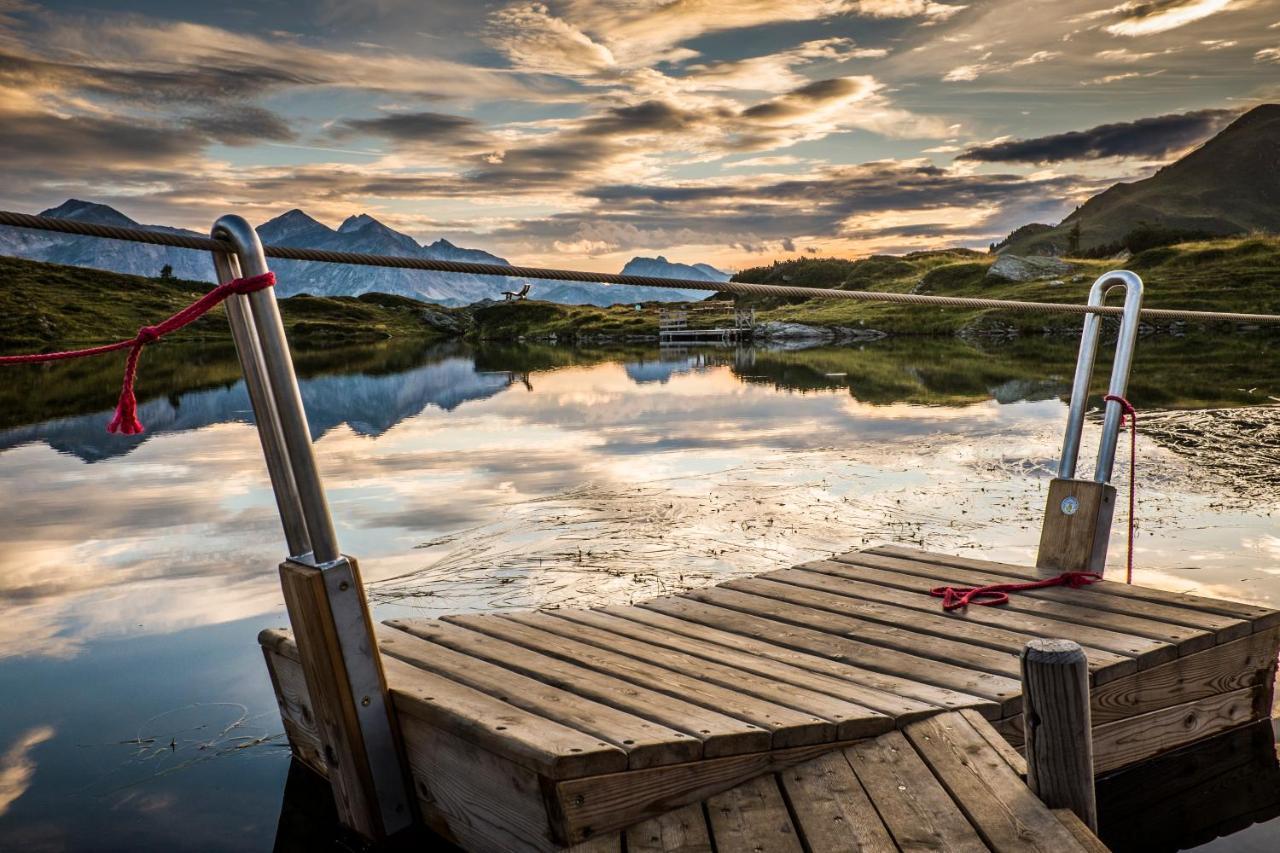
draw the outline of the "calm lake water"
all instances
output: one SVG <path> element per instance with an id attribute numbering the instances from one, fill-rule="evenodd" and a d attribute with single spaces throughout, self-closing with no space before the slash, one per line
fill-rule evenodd
<path id="1" fill-rule="evenodd" d="M 500 347 L 376 348 L 300 356 L 303 394 L 344 551 L 359 557 L 379 617 L 626 601 L 869 545 L 896 541 L 1007 560 L 1033 560 L 1046 485 L 1056 464 L 1075 343 L 1045 338 L 982 348 L 957 341 L 889 341 L 857 348 L 792 351 Z M 0 850 L 268 850 L 275 846 L 289 755 L 255 635 L 286 622 L 275 568 L 285 549 L 243 387 L 229 351 L 164 346 L 145 355 L 141 380 L 143 437 L 116 437 L 103 431 L 119 380 L 119 360 L 8 371 L 0 395 L 0 602 Z M 1190 338 L 1141 342 L 1131 397 L 1142 409 L 1136 582 L 1277 606 L 1280 490 L 1280 348 L 1274 338 Z M 1207 850 L 1274 850 L 1280 842 L 1274 821 L 1206 845 Z M 1124 569 L 1122 517 L 1111 545 L 1113 571 Z M 1081 468 L 1091 471 L 1097 423 L 1086 434 Z M 1129 477 L 1125 437 L 1114 479 Z"/>

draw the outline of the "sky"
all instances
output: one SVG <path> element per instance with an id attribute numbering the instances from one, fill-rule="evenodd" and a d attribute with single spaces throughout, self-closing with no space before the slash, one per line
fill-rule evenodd
<path id="1" fill-rule="evenodd" d="M 298 207 L 331 226 L 364 211 L 424 242 L 441 237 L 528 264 L 616 271 L 633 255 L 654 255 L 734 269 L 795 257 L 899 252 L 959 245 L 982 247 L 1028 221 L 1057 222 L 1076 205 L 1115 181 L 1140 179 L 1213 135 L 1249 106 L 1280 100 L 1280 0 L 797 0 L 548 0 L 544 2 L 461 0 L 230 0 L 90 0 L 42 3 L 0 0 L 0 208 L 34 212 L 73 197 L 110 204 L 138 221 L 205 230 L 218 215 L 235 211 L 257 223 Z"/>

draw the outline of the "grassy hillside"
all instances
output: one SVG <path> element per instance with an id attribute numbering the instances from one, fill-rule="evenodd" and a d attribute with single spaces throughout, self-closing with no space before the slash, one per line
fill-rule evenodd
<path id="1" fill-rule="evenodd" d="M 761 283 L 1056 302 L 1083 303 L 1095 277 L 1122 266 L 1114 261 L 1068 259 L 1073 271 L 1059 279 L 1014 283 L 986 276 L 994 257 L 963 249 L 896 256 L 875 256 L 861 260 L 803 259 L 742 271 L 734 279 Z M 1256 313 L 1280 313 L 1280 237 L 1255 237 L 1195 242 L 1143 251 L 1122 265 L 1144 278 L 1147 306 Z M 1079 329 L 1079 319 L 1068 315 L 1036 314 L 894 305 L 832 299 L 796 300 L 745 297 L 740 303 L 756 307 L 758 322 L 779 321 L 830 327 L 879 330 L 893 335 L 1038 334 Z M 476 334 L 488 339 L 540 338 L 554 333 L 560 340 L 657 333 L 659 305 L 646 305 L 640 313 L 631 307 L 607 309 L 526 302 L 497 305 L 475 312 Z"/>
<path id="2" fill-rule="evenodd" d="M 1280 170 L 1275 169 L 1280 156 L 1280 104 L 1266 104 L 1249 111 L 1198 149 L 1146 179 L 1131 183 L 1120 183 L 1092 198 L 1052 230 L 1034 229 L 1011 235 L 1008 250 L 1015 254 L 1064 254 L 1070 244 L 1070 232 L 1079 226 L 1079 248 L 1085 250 L 1122 241 L 1126 234 L 1143 224 L 1167 229 L 1203 232 L 1208 235 L 1231 235 L 1255 232 L 1280 233 Z"/>
<path id="3" fill-rule="evenodd" d="M 0 256 L 0 352 L 16 352 L 88 345 L 132 337 L 140 326 L 155 323 L 189 304 L 209 289 L 208 283 L 144 278 L 78 267 L 56 265 Z M 431 340 L 448 334 L 441 324 L 464 319 L 455 312 L 396 296 L 368 294 L 358 297 L 293 297 L 280 302 L 287 333 L 293 346 L 309 348 L 359 344 L 390 340 Z M 230 342 L 230 332 L 221 307 L 175 335 L 173 340 Z"/>

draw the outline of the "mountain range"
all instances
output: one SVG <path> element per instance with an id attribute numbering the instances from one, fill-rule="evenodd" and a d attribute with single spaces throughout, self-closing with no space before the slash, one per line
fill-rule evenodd
<path id="1" fill-rule="evenodd" d="M 1072 232 L 1079 226 L 1079 250 L 1086 251 L 1121 243 L 1130 232 L 1141 226 L 1215 236 L 1225 236 L 1259 231 L 1273 233 L 1280 232 L 1280 104 L 1264 104 L 1249 110 L 1203 145 L 1146 179 L 1130 183 L 1118 183 L 1088 200 L 1056 226 L 1030 225 L 1018 229 L 996 249 L 1014 254 L 1064 254 L 1069 250 Z"/>
<path id="2" fill-rule="evenodd" d="M 331 296 L 384 292 L 454 307 L 501 297 L 502 292 L 532 284 L 530 297 L 563 303 L 602 305 L 650 301 L 678 301 L 706 298 L 708 291 L 649 287 L 542 281 L 508 276 L 485 276 L 309 262 L 274 260 L 271 268 L 279 275 L 278 293 L 283 297 L 304 293 Z M 166 264 L 177 278 L 213 282 L 212 264 L 206 252 L 0 226 L 0 255 L 155 277 Z M 425 245 L 365 214 L 349 217 L 335 230 L 296 208 L 256 227 L 263 244 L 491 264 L 510 265 L 507 260 L 482 250 L 460 247 L 442 238 Z M 143 225 L 107 205 L 73 199 L 41 212 L 42 216 L 192 235 L 193 231 L 165 226 Z M 725 282 L 730 276 L 705 264 L 689 265 L 669 262 L 664 258 L 635 258 L 628 262 L 622 272 L 659 277 Z"/>

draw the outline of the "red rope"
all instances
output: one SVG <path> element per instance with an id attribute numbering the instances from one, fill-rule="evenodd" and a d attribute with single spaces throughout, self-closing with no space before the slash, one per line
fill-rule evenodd
<path id="1" fill-rule="evenodd" d="M 1121 427 L 1123 427 L 1124 417 L 1128 415 L 1131 431 L 1131 461 L 1129 475 L 1129 500 L 1126 583 L 1131 584 L 1133 579 L 1133 565 L 1135 530 L 1136 492 L 1136 465 L 1137 413 L 1135 408 L 1128 400 L 1121 396 L 1108 394 L 1103 399 L 1107 402 L 1116 402 L 1120 404 L 1122 409 L 1122 416 Z"/>
<path id="2" fill-rule="evenodd" d="M 137 407 L 134 389 L 139 358 L 144 347 L 166 335 L 190 324 L 233 295 L 252 293 L 275 285 L 274 273 L 268 272 L 263 274 L 234 280 L 217 286 L 190 305 L 155 326 L 141 326 L 135 338 L 90 348 L 48 353 L 0 356 L 0 365 L 50 362 L 98 355 L 129 348 L 121 391 L 114 416 L 107 428 L 108 432 L 131 435 L 143 432 L 144 428 L 137 416 Z"/>
<path id="3" fill-rule="evenodd" d="M 995 584 L 977 587 L 955 587 L 947 586 L 930 589 L 930 595 L 944 599 L 942 605 L 944 610 L 950 611 L 971 605 L 996 606 L 1008 603 L 1009 593 L 1058 586 L 1077 588 L 1091 584 L 1102 579 L 1102 575 L 1092 572 L 1066 572 L 1054 577 L 1032 582 Z"/>

